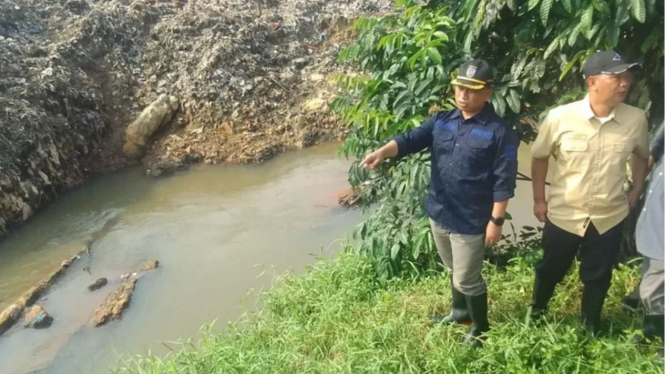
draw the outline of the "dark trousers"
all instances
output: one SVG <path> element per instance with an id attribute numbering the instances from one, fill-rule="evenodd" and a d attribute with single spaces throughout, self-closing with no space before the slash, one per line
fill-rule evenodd
<path id="1" fill-rule="evenodd" d="M 601 235 L 591 222 L 583 237 L 567 232 L 548 221 L 545 225 L 542 237 L 543 257 L 536 265 L 536 277 L 533 293 L 532 308 L 537 311 L 545 311 L 557 284 L 563 280 L 578 252 L 580 257 L 580 278 L 584 285 L 584 289 L 582 297 L 582 318 L 593 330 L 597 329 L 604 301 L 610 286 L 613 268 L 616 263 L 623 231 L 623 222 Z"/>

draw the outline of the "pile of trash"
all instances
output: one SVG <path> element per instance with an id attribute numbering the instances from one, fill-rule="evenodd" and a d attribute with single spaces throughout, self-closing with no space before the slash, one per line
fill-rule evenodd
<path id="1" fill-rule="evenodd" d="M 34 210 L 83 181 L 89 173 L 122 167 L 128 162 L 122 157 L 124 130 L 145 108 L 164 94 L 177 98 L 180 108 L 171 122 L 155 134 L 144 163 L 152 164 L 169 163 L 177 166 L 190 162 L 260 162 L 287 148 L 312 144 L 322 139 L 334 139 L 343 136 L 344 130 L 325 109 L 336 88 L 326 83 L 328 73 L 341 69 L 336 62 L 343 34 L 357 16 L 390 11 L 393 1 L 385 0 L 0 0 L 0 236 L 11 225 L 27 219 Z"/>

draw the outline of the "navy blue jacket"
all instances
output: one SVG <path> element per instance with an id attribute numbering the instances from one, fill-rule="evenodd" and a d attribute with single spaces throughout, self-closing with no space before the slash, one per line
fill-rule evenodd
<path id="1" fill-rule="evenodd" d="M 430 218 L 451 232 L 469 235 L 483 234 L 491 217 L 494 202 L 501 202 L 513 197 L 516 184 L 518 139 L 515 133 L 495 112 L 489 102 L 482 111 L 470 119 L 464 120 L 460 111 L 438 112 L 433 115 L 418 128 L 394 138 L 398 145 L 398 157 L 417 152 L 429 147 L 432 154 L 430 191 L 427 198 L 426 211 Z"/>

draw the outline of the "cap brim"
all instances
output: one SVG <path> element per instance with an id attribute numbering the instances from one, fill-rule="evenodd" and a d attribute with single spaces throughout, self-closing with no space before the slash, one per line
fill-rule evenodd
<path id="1" fill-rule="evenodd" d="M 450 83 L 454 86 L 460 86 L 474 90 L 480 90 L 487 86 L 485 85 L 487 84 L 483 84 L 473 83 L 469 82 L 458 79 L 455 79 Z"/>
<path id="2" fill-rule="evenodd" d="M 608 69 L 601 72 L 601 73 L 606 74 L 620 74 L 629 70 L 637 67 L 641 67 L 641 64 L 637 63 L 629 63 L 625 64 L 622 64 Z"/>

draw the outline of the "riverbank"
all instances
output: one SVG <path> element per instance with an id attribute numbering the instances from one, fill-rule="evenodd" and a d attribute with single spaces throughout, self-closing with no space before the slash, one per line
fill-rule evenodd
<path id="1" fill-rule="evenodd" d="M 630 331 L 638 329 L 642 321 L 620 308 L 620 298 L 637 282 L 638 268 L 622 266 L 616 273 L 605 308 L 608 337 L 593 340 L 584 333 L 578 319 L 581 286 L 575 270 L 560 286 L 551 304 L 551 320 L 539 329 L 524 323 L 530 298 L 533 276 L 531 261 L 516 257 L 506 269 L 487 266 L 485 274 L 488 282 L 491 330 L 482 350 L 475 351 L 459 345 L 467 326 L 429 326 L 428 319 L 433 312 L 445 312 L 450 304 L 449 281 L 446 275 L 417 279 L 396 279 L 383 286 L 378 283 L 370 260 L 349 252 L 335 259 L 317 264 L 304 276 L 288 275 L 280 277 L 277 286 L 262 296 L 263 307 L 220 331 L 220 327 L 204 329 L 195 349 L 168 343 L 173 352 L 162 358 L 138 358 L 127 361 L 128 366 L 117 370 L 122 374 L 187 372 L 206 373 L 224 372 L 229 373 L 473 373 L 662 373 L 662 361 L 653 360 L 654 349 L 639 350 L 630 339 Z"/>

